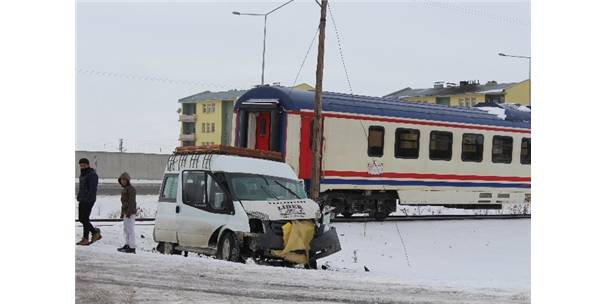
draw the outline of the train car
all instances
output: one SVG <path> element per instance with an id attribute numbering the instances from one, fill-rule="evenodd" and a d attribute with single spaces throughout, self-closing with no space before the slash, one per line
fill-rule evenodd
<path id="1" fill-rule="evenodd" d="M 321 200 L 336 208 L 337 212 L 347 217 L 354 213 L 367 213 L 380 220 L 396 209 L 396 202 L 407 205 L 434 205 L 469 208 L 500 208 L 503 203 L 522 203 L 530 200 L 530 155 L 531 133 L 529 120 L 504 119 L 475 108 L 455 108 L 441 105 L 406 102 L 388 99 L 337 93 L 324 92 L 322 96 L 323 110 L 323 122 Z M 315 93 L 277 86 L 259 86 L 243 94 L 234 105 L 233 146 L 280 152 L 285 160 L 308 186 L 311 177 L 313 108 Z"/>

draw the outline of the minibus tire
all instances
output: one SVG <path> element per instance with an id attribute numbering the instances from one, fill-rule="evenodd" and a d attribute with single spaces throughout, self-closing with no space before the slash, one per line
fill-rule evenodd
<path id="1" fill-rule="evenodd" d="M 221 237 L 220 239 L 216 257 L 222 260 L 235 262 L 240 261 L 240 249 L 233 233 L 227 230 Z M 229 249 L 225 248 L 225 246 L 229 246 Z"/>

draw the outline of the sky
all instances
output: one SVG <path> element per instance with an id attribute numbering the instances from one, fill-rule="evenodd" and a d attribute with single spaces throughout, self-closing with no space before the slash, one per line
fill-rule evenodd
<path id="1" fill-rule="evenodd" d="M 232 15 L 233 10 L 248 13 L 265 13 L 286 1 L 249 2 L 243 1 L 181 1 L 177 3 L 154 1 L 78 1 L 76 7 L 76 146 L 77 150 L 116 151 L 119 139 L 123 138 L 127 152 L 169 153 L 178 145 L 179 125 L 177 113 L 179 99 L 207 90 L 248 89 L 260 84 L 263 34 L 263 17 Z M 461 80 L 512 82 L 528 78 L 528 61 L 521 59 L 501 57 L 497 53 L 530 56 L 530 5 L 529 1 L 434 2 L 420 1 L 329 1 L 333 18 L 327 17 L 324 79 L 323 90 L 350 93 L 344 65 L 350 80 L 352 94 L 382 96 L 406 87 L 419 88 L 431 87 L 435 81 L 457 82 Z M 315 70 L 317 51 L 317 40 L 312 44 L 319 20 L 319 6 L 312 0 L 297 0 L 268 16 L 267 26 L 265 82 L 289 86 L 293 84 L 299 68 L 304 65 L 296 82 L 315 85 Z M 343 60 L 340 55 L 335 26 L 338 30 Z"/>

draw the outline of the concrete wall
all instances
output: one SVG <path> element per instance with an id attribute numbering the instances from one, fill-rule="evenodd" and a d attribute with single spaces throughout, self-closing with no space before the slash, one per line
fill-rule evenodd
<path id="1" fill-rule="evenodd" d="M 75 168 L 75 177 L 80 176 L 80 171 L 78 163 L 79 159 L 84 157 L 89 159 L 91 166 L 95 168 L 99 178 L 116 178 L 123 172 L 128 172 L 132 179 L 155 180 L 161 180 L 165 169 L 166 163 L 170 154 L 157 154 L 135 153 L 103 152 L 81 151 L 76 151 L 74 164 Z"/>

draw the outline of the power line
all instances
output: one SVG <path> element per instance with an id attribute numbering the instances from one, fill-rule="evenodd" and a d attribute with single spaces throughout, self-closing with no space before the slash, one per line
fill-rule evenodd
<path id="1" fill-rule="evenodd" d="M 347 70 L 343 54 L 343 51 L 339 33 L 334 17 L 332 12 L 331 5 L 328 5 L 328 9 L 329 13 L 335 32 L 339 51 L 341 61 L 346 77 L 350 92 L 351 95 L 353 95 L 353 92 L 350 80 L 349 74 Z"/>
<path id="2" fill-rule="evenodd" d="M 436 7 L 444 9 L 449 9 L 457 11 L 466 15 L 477 17 L 483 17 L 497 21 L 502 23 L 518 25 L 523 26 L 530 26 L 530 22 L 527 20 L 515 17 L 498 15 L 489 13 L 484 10 L 465 7 L 459 4 L 452 2 L 441 2 L 426 0 L 413 0 L 413 2 L 424 4 L 424 5 Z"/>
<path id="3" fill-rule="evenodd" d="M 127 79 L 129 80 L 148 81 L 157 82 L 169 84 L 184 85 L 193 86 L 212 87 L 226 89 L 231 89 L 231 87 L 214 83 L 207 83 L 198 81 L 188 80 L 181 80 L 147 75 L 143 75 L 123 73 L 102 71 L 90 69 L 77 69 L 77 73 L 91 76 L 108 77 Z"/>
<path id="4" fill-rule="evenodd" d="M 318 34 L 320 27 L 318 26 L 313 38 L 309 46 L 301 64 L 294 80 L 290 90 L 289 93 L 290 94 L 298 79 L 303 68 L 307 58 L 314 43 L 318 35 Z"/>

